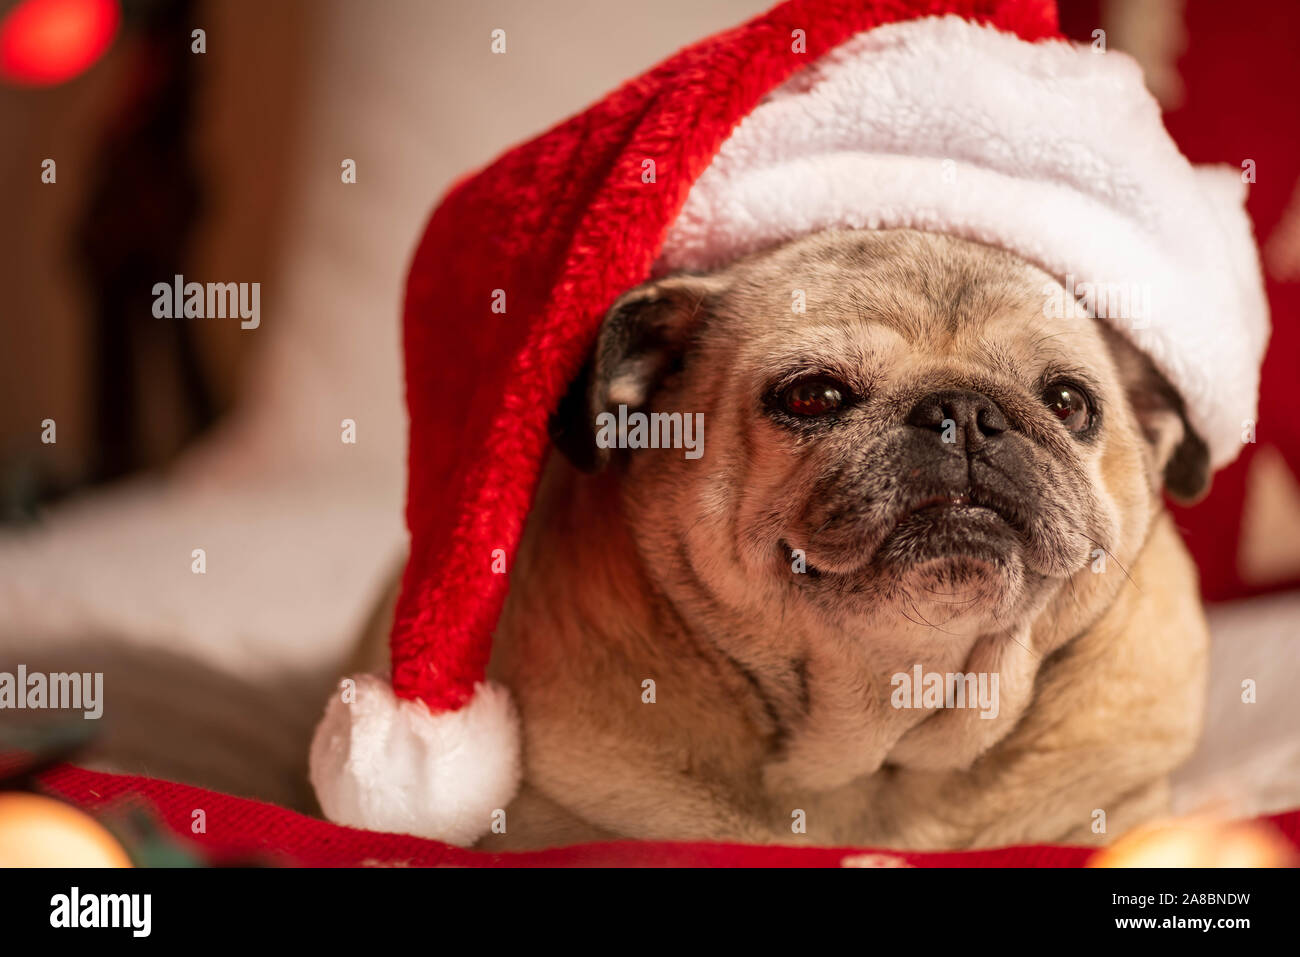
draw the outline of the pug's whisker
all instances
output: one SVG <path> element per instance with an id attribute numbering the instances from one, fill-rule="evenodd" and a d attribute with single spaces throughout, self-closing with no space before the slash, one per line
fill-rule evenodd
<path id="1" fill-rule="evenodd" d="M 1071 593 L 1077 607 L 1081 607 L 1080 600 L 1078 593 L 1077 586 L 1074 580 L 1074 576 L 1073 574 L 1065 578 L 1070 587 Z"/>
<path id="2" fill-rule="evenodd" d="M 952 607 L 963 606 L 967 606 L 978 602 L 987 597 L 986 593 L 982 591 L 967 599 L 950 601 L 944 601 L 936 598 L 928 599 L 932 604 Z"/>
<path id="3" fill-rule="evenodd" d="M 830 525 L 837 521 L 842 515 L 842 513 L 837 512 L 827 518 L 813 533 L 814 536 L 819 534 L 826 530 Z"/>
<path id="4" fill-rule="evenodd" d="M 911 606 L 911 610 L 917 615 L 926 626 L 943 634 L 950 635 L 955 635 L 956 633 L 945 629 L 926 619 L 917 606 L 914 598 L 910 592 L 905 592 L 905 601 Z"/>
<path id="5" fill-rule="evenodd" d="M 913 618 L 907 614 L 906 610 L 899 608 L 899 614 L 906 619 L 916 625 L 921 626 L 923 623 Z"/>
<path id="6" fill-rule="evenodd" d="M 1085 534 L 1081 533 L 1089 541 L 1104 552 L 1123 572 L 1128 580 L 1140 594 L 1142 590 L 1137 584 L 1124 564 L 1120 562 L 1106 546 Z"/>
<path id="7" fill-rule="evenodd" d="M 1004 637 L 1009 639 L 1024 649 L 1029 654 L 1037 660 L 1041 660 L 1041 655 L 1015 637 L 1013 633 L 995 616 L 995 620 L 999 626 L 1003 628 Z"/>
<path id="8" fill-rule="evenodd" d="M 933 595 L 944 597 L 955 598 L 960 593 L 954 592 L 941 592 L 922 585 L 923 589 Z M 963 601 L 949 602 L 938 602 L 942 604 L 964 604 L 976 601 L 984 597 L 984 592 L 982 591 Z"/>

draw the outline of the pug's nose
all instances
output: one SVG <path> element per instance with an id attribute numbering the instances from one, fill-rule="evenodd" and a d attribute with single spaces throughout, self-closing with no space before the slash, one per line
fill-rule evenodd
<path id="1" fill-rule="evenodd" d="M 963 448 L 973 447 L 1010 429 L 1010 424 L 1000 406 L 986 394 L 965 390 L 949 390 L 929 394 L 915 404 L 905 418 L 905 424 L 937 433 L 942 440 Z"/>

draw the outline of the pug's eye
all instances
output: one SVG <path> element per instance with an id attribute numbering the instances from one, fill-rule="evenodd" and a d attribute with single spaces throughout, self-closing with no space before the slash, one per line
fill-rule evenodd
<path id="1" fill-rule="evenodd" d="M 1086 392 L 1076 385 L 1066 382 L 1058 382 L 1048 385 L 1043 394 L 1043 400 L 1051 413 L 1057 417 L 1069 432 L 1084 432 L 1092 423 L 1092 407 Z"/>
<path id="2" fill-rule="evenodd" d="M 843 406 L 848 389 L 836 380 L 827 376 L 813 376 L 801 380 L 788 387 L 780 396 L 782 409 L 791 414 L 802 417 L 810 417 L 822 415 Z"/>

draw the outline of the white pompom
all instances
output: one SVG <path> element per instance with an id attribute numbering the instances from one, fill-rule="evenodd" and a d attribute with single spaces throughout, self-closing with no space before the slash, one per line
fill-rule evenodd
<path id="1" fill-rule="evenodd" d="M 325 815 L 336 823 L 373 830 L 403 833 L 468 846 L 490 829 L 493 812 L 506 807 L 517 791 L 521 773 L 519 720 L 508 690 L 491 683 L 478 684 L 470 701 L 457 711 L 434 714 L 421 702 L 398 699 L 387 680 L 371 675 L 357 675 L 355 700 L 347 704 L 341 695 L 333 696 L 315 733 L 310 752 L 310 778 Z"/>

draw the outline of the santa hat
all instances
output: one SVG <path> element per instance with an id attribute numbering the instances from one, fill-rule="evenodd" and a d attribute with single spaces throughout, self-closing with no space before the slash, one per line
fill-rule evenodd
<path id="1" fill-rule="evenodd" d="M 470 844 L 514 796 L 521 774 L 520 727 L 509 693 L 485 679 L 493 632 L 548 444 L 547 420 L 585 358 L 608 306 L 624 291 L 668 270 L 705 268 L 792 237 L 831 227 L 907 227 L 965 237 L 1008 249 L 1070 284 L 1093 284 L 1094 305 L 1148 354 L 1182 394 L 1191 423 L 1219 466 L 1234 458 L 1244 424 L 1252 420 L 1268 319 L 1238 173 L 1192 167 L 1170 141 L 1136 64 L 1122 55 L 1069 44 L 1057 37 L 1054 6 L 1041 0 L 792 0 L 743 25 L 695 44 L 452 189 L 432 216 L 412 263 L 407 286 L 404 338 L 410 429 L 408 520 L 412 545 L 391 634 L 392 679 L 362 676 L 331 700 L 312 745 L 311 777 L 325 815 L 340 823 Z"/>

